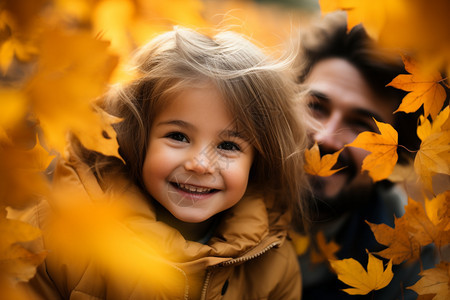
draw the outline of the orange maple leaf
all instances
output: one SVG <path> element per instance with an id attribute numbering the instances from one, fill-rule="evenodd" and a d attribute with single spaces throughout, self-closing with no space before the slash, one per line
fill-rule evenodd
<path id="1" fill-rule="evenodd" d="M 0 240 L 2 241 L 0 244 L 0 277 L 3 278 L 7 277 L 14 283 L 27 281 L 34 276 L 36 270 L 36 266 L 42 262 L 46 255 L 46 252 L 35 253 L 31 252 L 22 246 L 21 243 L 34 240 L 41 235 L 41 231 L 25 222 L 6 218 L 6 212 L 4 208 L 0 212 Z"/>
<path id="2" fill-rule="evenodd" d="M 305 163 L 304 168 L 306 172 L 312 175 L 321 176 L 326 177 L 324 176 L 329 176 L 339 171 L 344 168 L 340 168 L 335 170 L 330 170 L 336 163 L 339 155 L 343 149 L 331 154 L 324 155 L 321 159 L 320 155 L 320 151 L 317 142 L 310 149 L 305 149 Z"/>
<path id="3" fill-rule="evenodd" d="M 415 291 L 418 295 L 435 294 L 432 300 L 443 300 L 450 299 L 450 263 L 446 262 L 441 262 L 434 268 L 423 271 L 419 274 L 423 277 L 412 286 L 407 288 Z"/>
<path id="4" fill-rule="evenodd" d="M 312 252 L 311 250 L 311 261 L 314 263 L 319 263 L 326 260 L 336 260 L 337 258 L 335 255 L 335 253 L 340 250 L 340 246 L 332 240 L 328 242 L 326 240 L 324 233 L 320 230 L 316 235 L 316 243 L 318 250 L 318 251 L 313 250 Z"/>
<path id="5" fill-rule="evenodd" d="M 364 149 L 371 152 L 363 161 L 362 170 L 367 170 L 374 181 L 379 181 L 387 178 L 391 174 L 398 159 L 397 149 L 398 145 L 398 135 L 396 130 L 390 125 L 386 123 L 378 122 L 374 119 L 377 126 L 381 134 L 379 134 L 372 132 L 361 132 L 352 143 L 346 145 L 346 147 L 356 147 Z"/>
<path id="6" fill-rule="evenodd" d="M 436 173 L 446 174 L 450 175 L 450 131 L 445 126 L 448 119 L 449 111 L 448 105 L 444 110 L 439 113 L 431 125 L 429 120 L 421 116 L 420 119 L 420 124 L 417 129 L 417 134 L 422 141 L 418 152 L 415 157 L 414 164 L 415 171 L 419 175 L 423 182 L 425 187 L 430 191 L 433 191 L 432 182 L 432 175 Z"/>
<path id="7" fill-rule="evenodd" d="M 382 244 L 389 247 L 377 253 L 377 254 L 387 259 L 391 259 L 394 264 L 399 264 L 405 260 L 418 259 L 420 255 L 420 246 L 418 242 L 410 237 L 407 228 L 408 228 L 404 218 L 395 218 L 395 229 L 385 224 L 374 224 L 367 221 L 366 222 L 370 227 L 378 243 Z"/>
<path id="8" fill-rule="evenodd" d="M 21 91 L 12 89 L 0 89 L 0 107 L 1 105 L 0 114 L 0 140 L 8 140 L 7 130 L 16 126 L 19 121 L 23 120 L 25 115 L 26 111 L 27 100 L 25 96 Z"/>
<path id="9" fill-rule="evenodd" d="M 402 111 L 409 113 L 417 111 L 423 104 L 424 108 L 424 114 L 426 118 L 430 114 L 433 120 L 435 119 L 442 107 L 446 97 L 446 93 L 444 87 L 439 83 L 443 80 L 440 72 L 426 72 L 418 68 L 415 63 L 409 58 L 404 56 L 403 61 L 405 65 L 405 69 L 411 74 L 400 74 L 387 85 L 410 92 L 403 99 L 401 104 L 395 112 Z"/>
<path id="10" fill-rule="evenodd" d="M 0 149 L 0 189 L 2 192 L 2 197 L 0 197 L 0 207 L 3 205 L 17 208 L 26 206 L 35 201 L 36 196 L 45 195 L 48 191 L 48 182 L 44 176 L 42 171 L 47 168 L 51 161 L 54 157 L 47 152 L 38 142 L 32 149 L 26 150 L 10 145 L 3 145 Z"/>
<path id="11" fill-rule="evenodd" d="M 408 205 L 405 206 L 405 215 L 401 218 L 405 218 L 409 229 L 408 229 L 410 233 L 416 241 L 418 241 L 421 246 L 425 246 L 431 243 L 435 243 L 436 247 L 440 247 L 446 244 L 450 243 L 450 232 L 441 230 L 431 221 L 425 211 L 423 205 L 417 202 L 410 198 L 408 201 Z"/>
<path id="12" fill-rule="evenodd" d="M 3 9 L 0 9 L 0 68 L 3 73 L 7 72 L 11 64 L 15 58 L 21 61 L 29 61 L 37 52 L 37 48 L 34 44 L 31 37 L 31 32 L 20 31 L 18 22 L 10 12 Z"/>
<path id="13" fill-rule="evenodd" d="M 369 258 L 368 259 L 367 272 L 359 262 L 351 258 L 350 259 L 336 260 L 329 260 L 332 267 L 336 272 L 339 280 L 340 280 L 353 288 L 342 289 L 343 291 L 351 295 L 365 295 L 371 291 L 383 288 L 389 284 L 393 277 L 392 266 L 392 262 L 390 260 L 385 270 L 384 268 L 382 260 L 378 259 L 369 253 L 368 254 Z"/>
<path id="14" fill-rule="evenodd" d="M 436 226 L 428 217 L 423 206 L 412 199 L 408 199 L 408 203 L 405 207 L 405 214 L 400 218 L 395 218 L 395 229 L 383 224 L 378 225 L 365 221 L 369 225 L 374 234 L 377 241 L 389 248 L 376 253 L 385 258 L 392 259 L 394 264 L 398 264 L 406 260 L 418 258 L 420 253 L 420 247 L 433 243 L 438 247 L 448 244 L 450 241 L 450 231 L 446 230 L 446 225 L 440 226 Z"/>
<path id="15" fill-rule="evenodd" d="M 447 216 L 450 216 L 450 190 L 440 194 L 435 197 L 436 198 L 430 199 L 425 198 L 425 207 L 427 215 L 432 223 L 441 229 L 439 230 L 450 231 L 450 218 Z"/>

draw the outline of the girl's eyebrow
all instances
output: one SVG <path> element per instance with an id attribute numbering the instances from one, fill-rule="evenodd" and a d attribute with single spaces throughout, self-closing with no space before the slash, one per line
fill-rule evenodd
<path id="1" fill-rule="evenodd" d="M 182 120 L 174 119 L 176 120 L 173 120 L 163 121 L 156 124 L 156 126 L 167 125 L 174 125 L 180 127 L 191 129 L 195 129 L 195 126 L 189 123 Z"/>
<path id="2" fill-rule="evenodd" d="M 234 130 L 226 129 L 220 133 L 220 136 L 233 137 L 234 137 L 246 140 L 245 136 L 244 136 L 239 132 Z"/>

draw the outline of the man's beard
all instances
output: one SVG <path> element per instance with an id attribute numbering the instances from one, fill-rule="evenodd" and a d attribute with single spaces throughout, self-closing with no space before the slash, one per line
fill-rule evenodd
<path id="1" fill-rule="evenodd" d="M 361 177 L 352 176 L 345 186 L 336 196 L 328 197 L 324 194 L 324 181 L 319 177 L 312 177 L 311 180 L 312 192 L 313 190 L 312 198 L 310 203 L 312 218 L 313 221 L 321 221 L 325 222 L 337 218 L 345 213 L 357 210 L 368 203 L 371 199 L 374 185 L 372 181 L 366 176 L 359 176 Z"/>

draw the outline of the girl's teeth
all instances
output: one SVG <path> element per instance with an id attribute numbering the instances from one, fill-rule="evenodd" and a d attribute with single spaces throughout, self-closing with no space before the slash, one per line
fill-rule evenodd
<path id="1" fill-rule="evenodd" d="M 202 187 L 198 187 L 185 184 L 178 184 L 179 187 L 184 190 L 194 193 L 206 193 L 211 191 L 211 189 Z"/>

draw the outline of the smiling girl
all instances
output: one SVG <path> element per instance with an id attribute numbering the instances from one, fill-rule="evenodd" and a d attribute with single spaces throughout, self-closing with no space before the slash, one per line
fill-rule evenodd
<path id="1" fill-rule="evenodd" d="M 129 281 L 118 284 L 110 282 L 99 267 L 75 268 L 50 253 L 44 266 L 33 283 L 46 299 L 55 298 L 55 294 L 68 299 L 300 299 L 300 276 L 296 256 L 287 236 L 292 212 L 301 215 L 304 209 L 302 193 L 307 184 L 303 172 L 303 152 L 306 142 L 305 125 L 296 119 L 297 110 L 295 86 L 286 72 L 288 64 L 271 62 L 256 46 L 238 35 L 229 32 L 221 33 L 211 38 L 187 29 L 177 29 L 159 36 L 137 52 L 133 62 L 139 77 L 130 83 L 114 87 L 104 98 L 104 109 L 122 119 L 115 127 L 123 161 L 88 151 L 74 138 L 69 160 L 59 162 L 54 178 L 64 177 L 66 184 L 81 185 L 90 196 L 93 189 L 124 196 L 118 198 L 135 208 L 136 214 L 127 220 L 127 228 L 155 237 L 168 259 L 166 263 L 179 270 L 184 279 L 181 289 L 177 286 L 157 292 L 155 285 L 127 285 Z M 58 293 L 45 293 L 56 289 Z"/>

